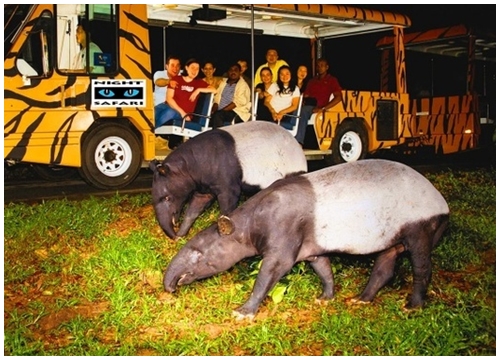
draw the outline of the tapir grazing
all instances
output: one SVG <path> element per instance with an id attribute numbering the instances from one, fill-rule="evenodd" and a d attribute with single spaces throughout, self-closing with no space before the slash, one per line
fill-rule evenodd
<path id="1" fill-rule="evenodd" d="M 255 316 L 261 302 L 280 279 L 299 261 L 309 261 L 322 282 L 323 289 L 320 299 L 331 299 L 334 295 L 334 280 L 328 253 L 367 254 L 378 253 L 368 284 L 360 296 L 353 300 L 361 302 L 371 302 L 379 290 L 393 276 L 396 259 L 401 252 L 408 251 L 411 260 L 413 273 L 413 292 L 406 308 L 422 307 L 431 277 L 431 252 L 447 227 L 449 215 L 449 208 L 444 198 L 426 178 L 406 165 L 386 160 L 364 160 L 348 163 L 277 181 L 269 187 L 253 196 L 228 216 L 221 216 L 218 222 L 198 234 L 185 245 L 171 261 L 164 276 L 165 291 L 174 292 L 177 285 L 182 285 L 225 271 L 244 258 L 260 255 L 264 258 L 249 300 L 234 313 L 238 318 Z"/>
<path id="2" fill-rule="evenodd" d="M 252 194 L 267 187 L 275 181 L 288 176 L 307 172 L 307 162 L 301 146 L 287 130 L 277 124 L 261 121 L 251 121 L 205 132 L 182 144 L 165 158 L 163 162 L 153 161 L 149 165 L 153 171 L 152 198 L 157 220 L 167 236 L 173 239 L 186 235 L 197 217 L 217 199 L 222 214 L 227 214 L 236 208 L 242 192 Z M 188 202 L 183 221 L 177 233 L 173 229 L 186 202 Z"/>

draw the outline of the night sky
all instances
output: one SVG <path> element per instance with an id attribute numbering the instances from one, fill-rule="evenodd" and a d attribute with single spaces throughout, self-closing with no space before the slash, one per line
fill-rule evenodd
<path id="1" fill-rule="evenodd" d="M 354 89 L 375 90 L 378 85 L 380 64 L 379 59 L 380 54 L 375 48 L 376 43 L 381 37 L 392 34 L 390 31 L 373 34 L 326 40 L 323 47 L 324 55 L 330 62 L 330 72 L 337 77 L 342 85 L 346 88 Z M 216 75 L 222 75 L 228 67 L 240 58 L 251 60 L 250 36 L 245 34 L 223 33 L 198 30 L 167 28 L 166 55 L 177 54 L 183 62 L 192 57 L 197 58 L 200 62 L 213 61 L 217 67 Z M 395 12 L 409 16 L 413 25 L 404 31 L 409 32 L 460 24 L 477 27 L 495 33 L 496 4 L 486 5 L 354 5 L 352 6 Z M 303 63 L 311 69 L 310 43 L 308 39 L 299 39 L 261 35 L 255 37 L 255 68 L 264 63 L 266 50 L 272 47 L 277 49 L 281 58 L 286 60 L 294 70 Z M 163 56 L 161 46 L 152 49 L 154 71 L 163 67 Z M 154 43 L 161 43 L 161 31 L 152 29 L 151 35 Z"/>

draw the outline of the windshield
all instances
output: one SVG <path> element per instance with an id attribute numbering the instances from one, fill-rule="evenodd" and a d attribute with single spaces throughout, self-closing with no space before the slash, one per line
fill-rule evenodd
<path id="1" fill-rule="evenodd" d="M 26 21 L 28 15 L 33 5 L 16 5 L 8 4 L 4 6 L 4 60 L 10 51 L 14 37 L 17 33 L 22 24 Z"/>

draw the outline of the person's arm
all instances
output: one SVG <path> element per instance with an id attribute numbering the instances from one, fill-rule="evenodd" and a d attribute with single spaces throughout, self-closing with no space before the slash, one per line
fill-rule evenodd
<path id="1" fill-rule="evenodd" d="M 160 77 L 162 76 L 158 74 L 157 76 L 155 73 L 154 85 L 160 87 L 165 87 L 169 85 L 173 88 L 176 88 L 178 84 L 176 80 Z"/>
<path id="2" fill-rule="evenodd" d="M 159 87 L 164 87 L 168 86 L 169 82 L 169 79 L 163 78 L 159 78 L 155 80 L 155 85 Z"/>
<path id="3" fill-rule="evenodd" d="M 259 99 L 264 99 L 266 93 L 264 84 L 260 83 L 262 84 L 257 84 L 254 89 L 257 94 Z"/>
<path id="4" fill-rule="evenodd" d="M 313 109 L 313 113 L 315 113 L 325 111 L 333 107 L 338 103 L 341 101 L 341 91 L 342 89 L 336 78 L 332 78 L 331 83 L 331 94 L 333 94 L 333 98 L 323 107 L 322 108 L 316 107 Z"/>
<path id="5" fill-rule="evenodd" d="M 232 103 L 229 105 L 233 104 L 232 108 L 225 109 L 225 110 L 230 111 L 237 107 L 243 107 L 247 106 L 250 102 L 250 97 L 251 99 L 250 93 L 250 89 L 246 83 L 245 79 L 240 79 L 237 84 L 235 90 L 235 92 Z"/>
<path id="6" fill-rule="evenodd" d="M 192 93 L 189 99 L 191 101 L 196 101 L 197 98 L 200 93 L 212 93 L 216 94 L 217 93 L 217 89 L 212 86 L 207 86 L 209 87 L 198 88 Z"/>
<path id="7" fill-rule="evenodd" d="M 333 107 L 338 103 L 341 101 L 341 91 L 339 90 L 335 90 L 337 91 L 333 92 L 333 99 L 322 108 L 321 111 L 325 111 Z"/>
<path id="8" fill-rule="evenodd" d="M 272 96 L 270 95 L 266 95 L 268 96 L 265 96 L 264 104 L 269 110 L 272 116 L 273 120 L 277 120 L 276 119 L 277 112 L 276 112 L 271 104 Z"/>
<path id="9" fill-rule="evenodd" d="M 339 90 L 335 90 L 337 91 L 333 92 L 333 99 L 329 102 L 323 107 L 317 107 L 313 108 L 313 113 L 317 113 L 328 110 L 329 109 L 333 107 L 338 103 L 341 101 L 341 91 Z"/>
<path id="10" fill-rule="evenodd" d="M 294 112 L 298 107 L 299 99 L 301 97 L 293 97 L 292 100 L 292 102 L 290 106 L 284 109 L 283 109 L 277 113 L 277 118 L 278 120 L 282 120 L 282 119 L 286 114 Z"/>

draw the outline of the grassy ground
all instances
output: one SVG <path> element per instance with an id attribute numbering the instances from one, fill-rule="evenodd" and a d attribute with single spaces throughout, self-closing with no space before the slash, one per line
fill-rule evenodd
<path id="1" fill-rule="evenodd" d="M 214 206 L 198 221 L 187 237 L 176 243 L 165 237 L 156 222 L 149 195 L 70 201 L 50 201 L 34 206 L 16 204 L 4 205 L 4 350 L 6 355 L 492 355 L 496 353 L 496 199 L 495 170 L 466 172 L 451 171 L 427 176 L 448 200 L 452 213 L 450 228 L 434 252 L 433 275 L 426 308 L 411 312 L 402 310 L 411 286 L 411 269 L 407 258 L 400 259 L 395 279 L 382 290 L 371 305 L 350 305 L 348 300 L 361 292 L 368 279 L 373 258 L 332 256 L 337 292 L 335 299 L 321 306 L 313 301 L 321 292 L 321 283 L 307 263 L 297 264 L 289 275 L 279 283 L 279 288 L 287 291 L 283 297 L 278 292 L 263 303 L 254 322 L 238 322 L 231 317 L 231 312 L 245 301 L 249 295 L 260 258 L 245 260 L 226 273 L 180 288 L 174 296 L 162 290 L 162 275 L 169 261 L 188 239 L 217 218 L 219 210 Z"/>

